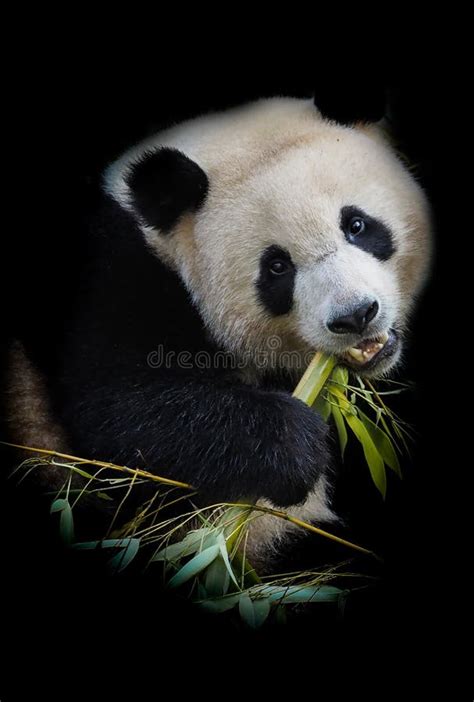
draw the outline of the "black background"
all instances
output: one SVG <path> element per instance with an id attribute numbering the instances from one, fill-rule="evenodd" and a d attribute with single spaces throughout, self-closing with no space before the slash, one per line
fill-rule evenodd
<path id="1" fill-rule="evenodd" d="M 50 684 L 61 666 L 74 684 L 85 668 L 101 669 L 107 660 L 111 680 L 124 673 L 123 660 L 157 687 L 150 674 L 173 661 L 196 673 L 197 660 L 223 659 L 240 674 L 253 660 L 263 676 L 274 679 L 280 665 L 298 672 L 299 680 L 314 677 L 314 667 L 351 659 L 361 661 L 356 677 L 370 676 L 371 668 L 406 671 L 413 666 L 434 678 L 433 662 L 451 643 L 442 634 L 446 618 L 455 617 L 445 600 L 457 586 L 459 563 L 454 555 L 456 518 L 447 513 L 458 484 L 449 477 L 454 472 L 452 411 L 440 405 L 439 373 L 448 360 L 444 353 L 448 320 L 460 301 L 449 285 L 458 263 L 459 249 L 453 240 L 452 216 L 446 196 L 453 174 L 446 164 L 452 133 L 446 119 L 462 110 L 458 100 L 448 96 L 446 79 L 431 75 L 413 80 L 324 78 L 310 66 L 262 70 L 260 64 L 210 73 L 198 62 L 181 70 L 159 62 L 138 70 L 127 61 L 118 68 L 104 61 L 86 60 L 84 55 L 72 63 L 52 62 L 46 70 L 31 65 L 22 82 L 21 125 L 28 133 L 25 154 L 20 152 L 12 168 L 14 227 L 9 231 L 7 244 L 13 246 L 3 258 L 4 331 L 8 337 L 21 322 L 53 344 L 55 326 L 67 312 L 68 295 L 73 294 L 78 253 L 79 222 L 93 204 L 96 180 L 104 166 L 127 145 L 152 130 L 211 109 L 218 109 L 266 95 L 306 95 L 320 91 L 330 110 L 350 110 L 361 104 L 377 105 L 387 91 L 395 131 L 433 205 L 436 234 L 436 261 L 430 282 L 413 324 L 413 336 L 406 373 L 417 382 L 413 411 L 420 436 L 415 453 L 415 462 L 389 511 L 386 530 L 386 574 L 381 591 L 352 614 L 349 622 L 322 633 L 310 626 L 270 635 L 242 636 L 184 610 L 171 610 L 156 598 L 152 583 L 122 580 L 70 581 L 44 547 L 48 531 L 38 525 L 34 504 L 16 505 L 8 485 L 3 492 L 3 556 L 8 603 L 4 606 L 7 666 L 25 656 L 35 683 Z M 39 535 L 26 560 L 24 540 L 37 529 Z M 258 663 L 266 650 L 273 655 L 273 667 Z M 22 297 L 33 303 L 26 307 L 15 292 L 21 284 Z M 213 679 L 208 666 L 204 679 Z M 51 275 L 57 282 L 51 291 Z M 21 674 L 14 682 L 21 687 Z"/>

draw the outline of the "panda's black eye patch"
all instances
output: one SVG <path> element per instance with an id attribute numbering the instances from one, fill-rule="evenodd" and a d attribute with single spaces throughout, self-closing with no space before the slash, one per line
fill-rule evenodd
<path id="1" fill-rule="evenodd" d="M 294 279 L 296 270 L 288 251 L 276 245 L 271 245 L 261 253 L 259 275 L 256 283 L 258 299 L 268 312 L 275 316 L 286 314 L 291 310 L 293 302 Z"/>
<path id="2" fill-rule="evenodd" d="M 382 261 L 386 261 L 394 254 L 395 250 L 392 234 L 388 226 L 380 220 L 371 217 L 360 209 L 354 206 L 346 206 L 342 208 L 340 218 L 340 226 L 348 242 L 371 254 Z"/>

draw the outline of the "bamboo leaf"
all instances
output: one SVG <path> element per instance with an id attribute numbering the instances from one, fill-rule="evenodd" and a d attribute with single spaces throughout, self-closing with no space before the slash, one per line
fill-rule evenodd
<path id="1" fill-rule="evenodd" d="M 161 561 L 175 561 L 192 554 L 198 551 L 203 550 L 210 545 L 210 535 L 214 538 L 216 534 L 216 530 L 211 528 L 206 527 L 196 530 L 190 531 L 182 541 L 169 545 L 159 551 L 151 558 L 150 562 Z"/>
<path id="2" fill-rule="evenodd" d="M 338 384 L 342 386 L 347 386 L 349 379 L 349 374 L 347 369 L 343 366 L 337 366 L 334 370 L 331 376 L 331 380 Z"/>
<path id="3" fill-rule="evenodd" d="M 208 596 L 207 590 L 206 589 L 202 583 L 198 582 L 197 585 L 197 590 L 198 600 L 205 600 Z"/>
<path id="4" fill-rule="evenodd" d="M 150 560 L 150 563 L 159 561 L 174 562 L 178 561 L 185 556 L 186 545 L 182 541 L 177 543 L 169 545 L 155 554 L 153 556 Z M 197 545 L 196 551 L 198 547 Z"/>
<path id="5" fill-rule="evenodd" d="M 402 475 L 399 460 L 391 440 L 389 436 L 363 412 L 359 410 L 359 414 L 360 418 L 372 439 L 376 448 L 386 464 L 402 479 Z"/>
<path id="6" fill-rule="evenodd" d="M 74 521 L 71 506 L 67 499 L 57 499 L 52 504 L 50 510 L 51 514 L 59 512 L 60 514 L 59 531 L 61 539 L 65 544 L 70 545 L 74 542 Z"/>
<path id="7" fill-rule="evenodd" d="M 173 588 L 178 587 L 194 577 L 214 561 L 220 552 L 219 544 L 216 543 L 195 556 L 178 571 L 169 582 L 168 587 Z"/>
<path id="8" fill-rule="evenodd" d="M 363 449 L 366 460 L 373 480 L 377 488 L 381 493 L 384 499 L 386 494 L 386 473 L 383 459 L 377 449 L 372 439 L 364 425 L 359 418 L 352 414 L 347 413 L 345 416 L 349 426 L 361 444 Z"/>
<path id="9" fill-rule="evenodd" d="M 107 567 L 117 573 L 125 569 L 132 561 L 138 553 L 140 546 L 140 539 L 136 538 L 128 537 L 120 539 L 109 539 L 84 542 L 79 542 L 71 545 L 73 549 L 80 550 L 95 550 L 120 549 L 119 552 L 107 561 Z"/>
<path id="10" fill-rule="evenodd" d="M 215 537 L 216 529 L 208 527 L 204 527 L 196 530 L 193 530 L 186 534 L 185 538 L 183 539 L 183 543 L 188 551 L 185 555 L 190 555 L 196 547 L 202 550 L 203 545 L 209 537 Z"/>
<path id="11" fill-rule="evenodd" d="M 277 602 L 281 604 L 303 603 L 314 602 L 337 602 L 343 591 L 339 588 L 332 586 L 315 586 L 303 587 L 296 585 L 287 587 L 277 586 L 266 586 L 261 590 L 265 592 L 270 602 Z"/>
<path id="12" fill-rule="evenodd" d="M 245 592 L 241 594 L 239 601 L 239 611 L 241 618 L 250 628 L 254 629 L 258 628 L 258 618 L 255 610 L 253 601 L 248 594 Z"/>
<path id="13" fill-rule="evenodd" d="M 340 388 L 338 386 L 332 385 L 329 391 L 332 398 L 334 400 L 339 404 L 341 410 L 348 413 L 355 414 L 356 410 L 350 402 L 347 397 L 344 391 Z"/>
<path id="14" fill-rule="evenodd" d="M 62 511 L 69 506 L 70 506 L 68 501 L 64 499 L 56 499 L 52 504 L 50 510 L 50 514 L 51 514 Z"/>
<path id="15" fill-rule="evenodd" d="M 97 492 L 97 497 L 98 497 L 103 500 L 110 501 L 114 501 L 112 497 L 103 492 Z"/>
<path id="16" fill-rule="evenodd" d="M 101 542 L 96 540 L 97 541 L 83 542 L 79 542 L 72 544 L 72 548 L 79 550 L 92 550 L 100 547 Z"/>
<path id="17" fill-rule="evenodd" d="M 123 548 L 127 546 L 130 540 L 130 536 L 126 538 L 118 539 L 110 539 L 100 540 L 85 542 L 78 542 L 73 544 L 73 548 L 79 550 L 90 550 L 98 548 L 106 549 L 109 548 Z"/>
<path id="18" fill-rule="evenodd" d="M 133 560 L 137 554 L 140 546 L 140 539 L 136 538 L 129 538 L 127 539 L 122 539 L 119 547 L 121 550 L 107 562 L 107 567 L 115 573 L 123 571 Z"/>
<path id="19" fill-rule="evenodd" d="M 239 602 L 242 593 L 235 593 L 237 594 L 228 595 L 224 597 L 212 600 L 205 600 L 197 603 L 201 607 L 206 610 L 215 613 L 219 613 L 227 611 L 231 609 L 236 606 Z"/>
<path id="20" fill-rule="evenodd" d="M 220 533 L 217 540 L 220 550 L 222 558 L 227 570 L 230 577 L 238 589 L 240 589 L 239 585 L 234 573 L 228 554 L 226 540 L 223 533 Z"/>
<path id="21" fill-rule="evenodd" d="M 323 395 L 321 392 L 312 406 L 313 409 L 320 414 L 325 422 L 328 422 L 330 416 L 332 411 L 332 407 L 330 403 Z"/>
<path id="22" fill-rule="evenodd" d="M 70 505 L 69 508 L 65 509 L 61 512 L 60 523 L 60 533 L 62 541 L 66 544 L 71 545 L 74 540 L 74 523 L 72 511 Z"/>
<path id="23" fill-rule="evenodd" d="M 373 392 L 367 389 L 362 379 L 359 375 L 356 375 L 356 377 L 358 384 L 360 388 L 360 392 L 362 393 L 367 403 L 372 405 L 373 404 L 373 400 L 372 398 Z"/>
<path id="24" fill-rule="evenodd" d="M 68 466 L 67 464 L 61 463 L 57 463 L 54 465 L 56 465 L 69 468 L 74 472 L 85 478 L 89 480 L 95 480 L 96 476 L 74 465 Z"/>
<path id="25" fill-rule="evenodd" d="M 253 599 L 254 616 L 257 629 L 262 626 L 268 617 L 270 613 L 271 609 L 271 604 L 268 598 Z"/>
<path id="26" fill-rule="evenodd" d="M 227 594 L 230 581 L 230 576 L 226 565 L 221 557 L 217 557 L 206 570 L 204 584 L 207 594 L 211 597 L 218 597 Z"/>
<path id="27" fill-rule="evenodd" d="M 334 418 L 335 424 L 338 434 L 341 453 L 341 457 L 344 458 L 344 454 L 348 439 L 347 429 L 346 428 L 344 418 L 341 411 L 338 406 L 333 406 L 332 413 Z"/>

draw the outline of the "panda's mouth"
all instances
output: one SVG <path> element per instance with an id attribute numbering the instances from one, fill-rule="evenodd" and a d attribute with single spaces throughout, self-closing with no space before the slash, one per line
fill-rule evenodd
<path id="1" fill-rule="evenodd" d="M 341 357 L 345 364 L 356 370 L 370 370 L 376 367 L 381 361 L 394 355 L 398 347 L 399 343 L 398 335 L 393 328 L 388 330 L 373 338 L 361 340 L 357 345 L 350 347 L 344 351 Z"/>

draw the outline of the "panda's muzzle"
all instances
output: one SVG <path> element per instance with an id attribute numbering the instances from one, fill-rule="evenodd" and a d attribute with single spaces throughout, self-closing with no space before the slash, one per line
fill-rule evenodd
<path id="1" fill-rule="evenodd" d="M 346 349 L 341 355 L 344 364 L 355 370 L 362 370 L 366 371 L 374 369 L 380 363 L 384 360 L 395 354 L 399 345 L 399 338 L 397 332 L 393 329 L 389 329 L 376 337 L 361 340 L 359 343 Z"/>

